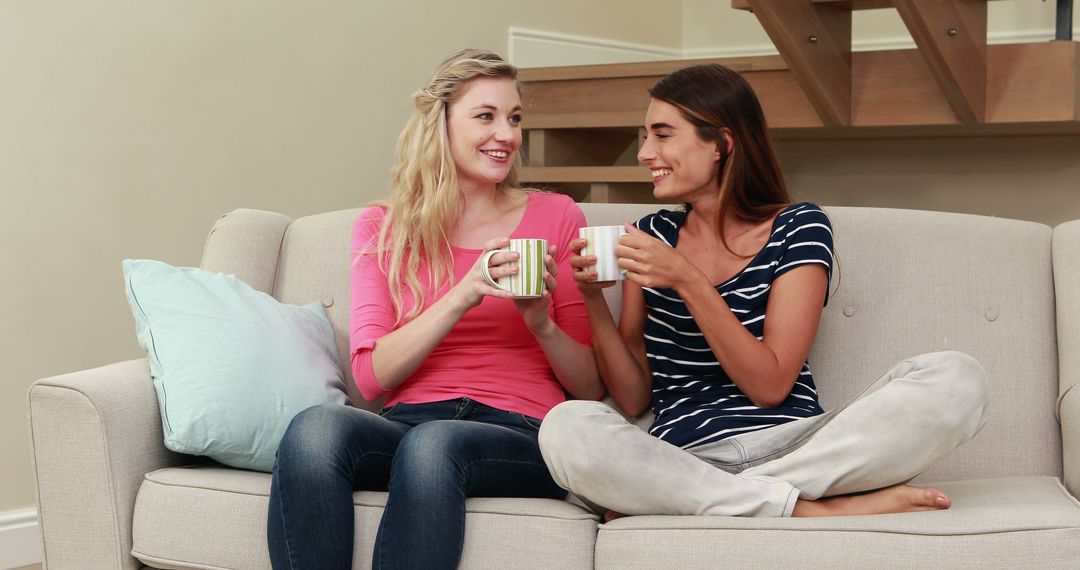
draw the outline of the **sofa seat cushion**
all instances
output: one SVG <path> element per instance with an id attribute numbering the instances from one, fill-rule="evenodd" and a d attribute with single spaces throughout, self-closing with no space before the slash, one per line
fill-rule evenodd
<path id="1" fill-rule="evenodd" d="M 181 569 L 199 568 L 264 569 L 270 567 L 266 543 L 266 521 L 271 475 L 213 465 L 162 469 L 146 474 L 137 496 L 134 513 L 132 555 L 150 567 Z M 466 500 L 466 531 L 461 568 L 592 568 L 597 522 L 596 516 L 568 502 L 544 499 L 478 498 Z M 374 541 L 387 495 L 382 492 L 358 492 L 354 494 L 356 534 L 353 569 L 369 568 Z"/>
<path id="2" fill-rule="evenodd" d="M 954 502 L 951 509 L 943 511 L 866 516 L 807 518 L 767 518 L 644 516 L 625 517 L 599 527 L 596 550 L 596 568 L 700 568 L 721 566 L 735 568 L 782 568 L 797 560 L 800 567 L 911 568 L 1080 568 L 1080 503 L 1071 497 L 1055 477 L 1016 477 L 928 484 L 944 490 Z"/>

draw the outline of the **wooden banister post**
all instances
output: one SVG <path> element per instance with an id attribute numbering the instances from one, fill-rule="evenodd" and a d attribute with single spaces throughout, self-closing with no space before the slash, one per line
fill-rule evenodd
<path id="1" fill-rule="evenodd" d="M 987 46 L 987 0 L 892 0 L 952 109 L 961 123 L 984 123 L 986 116 Z"/>
<path id="2" fill-rule="evenodd" d="M 748 6 L 758 19 L 806 94 L 825 125 L 851 125 L 851 94 L 852 90 L 851 71 L 851 7 L 817 4 L 810 0 L 747 0 Z"/>

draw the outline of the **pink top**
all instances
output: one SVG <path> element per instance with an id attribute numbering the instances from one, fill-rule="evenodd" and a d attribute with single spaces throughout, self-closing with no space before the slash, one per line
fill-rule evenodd
<path id="1" fill-rule="evenodd" d="M 378 266 L 376 254 L 358 255 L 358 251 L 374 251 L 385 211 L 374 206 L 361 212 L 354 226 L 352 246 L 351 365 L 356 383 L 365 399 L 373 400 L 387 394 L 386 404 L 432 402 L 466 397 L 499 409 L 541 418 L 555 405 L 565 400 L 565 393 L 550 367 L 545 355 L 511 300 L 488 297 L 467 312 L 410 377 L 388 392 L 377 384 L 372 366 L 371 352 L 380 338 L 397 328 L 386 278 Z M 585 225 L 584 215 L 576 204 L 566 195 L 530 191 L 524 216 L 510 238 L 543 238 L 556 247 L 557 286 L 548 310 L 559 327 L 578 342 L 590 345 L 590 333 L 582 297 L 573 280 L 568 243 L 578 237 L 578 229 Z M 454 282 L 459 282 L 482 254 L 481 250 L 452 247 Z M 406 313 L 412 305 L 412 298 L 407 289 L 403 293 Z M 421 284 L 426 283 L 428 272 L 422 263 L 418 275 Z M 449 288 L 442 288 L 435 297 L 441 297 Z M 430 306 L 436 299 L 429 297 L 425 306 Z"/>

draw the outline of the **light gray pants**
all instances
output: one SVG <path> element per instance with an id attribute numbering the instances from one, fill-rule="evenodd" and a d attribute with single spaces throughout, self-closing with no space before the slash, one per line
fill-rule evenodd
<path id="1" fill-rule="evenodd" d="M 850 404 L 835 411 L 685 450 L 647 434 L 606 404 L 592 401 L 567 401 L 553 408 L 542 422 L 539 439 L 542 454 L 557 484 L 590 503 L 626 514 L 753 516 L 790 516 L 798 499 L 812 499 L 878 489 L 910 480 L 976 434 L 984 426 L 987 404 L 987 379 L 982 367 L 970 356 L 957 352 L 938 352 L 917 356 L 897 364 Z"/>

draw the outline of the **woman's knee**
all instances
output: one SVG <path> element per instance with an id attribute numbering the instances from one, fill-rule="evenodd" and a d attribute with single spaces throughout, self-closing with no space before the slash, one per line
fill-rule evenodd
<path id="1" fill-rule="evenodd" d="M 436 420 L 423 423 L 412 428 L 404 436 L 395 454 L 393 471 L 395 480 L 415 475 L 420 479 L 433 480 L 463 472 L 465 465 L 468 461 L 468 451 L 470 443 L 469 428 L 474 427 L 467 422 L 451 420 Z"/>
<path id="2" fill-rule="evenodd" d="M 544 417 L 539 434 L 539 441 L 541 453 L 553 476 L 560 486 L 567 487 L 572 473 L 574 477 L 579 477 L 598 467 L 595 460 L 598 456 L 596 446 L 601 445 L 602 432 L 599 428 L 607 415 L 619 416 L 618 420 L 625 421 L 616 411 L 601 402 L 578 400 L 572 400 L 557 405 Z"/>
<path id="3" fill-rule="evenodd" d="M 933 371 L 932 377 L 934 381 L 934 400 L 943 405 L 947 417 L 956 418 L 958 425 L 973 429 L 972 436 L 984 425 L 989 402 L 989 382 L 987 374 L 979 362 L 968 354 L 956 351 L 944 351 L 920 356 L 917 363 L 918 369 Z"/>
<path id="4" fill-rule="evenodd" d="M 278 447 L 278 464 L 284 459 L 302 465 L 320 465 L 327 464 L 340 455 L 340 450 L 350 442 L 356 423 L 363 421 L 362 415 L 368 413 L 338 404 L 322 404 L 305 409 L 292 419 Z"/>
<path id="5" fill-rule="evenodd" d="M 542 451 L 546 450 L 559 451 L 573 449 L 585 444 L 590 437 L 595 434 L 596 416 L 610 413 L 617 414 L 610 407 L 600 402 L 580 400 L 571 400 L 559 404 L 550 410 L 543 420 L 539 433 L 539 440 Z"/>

